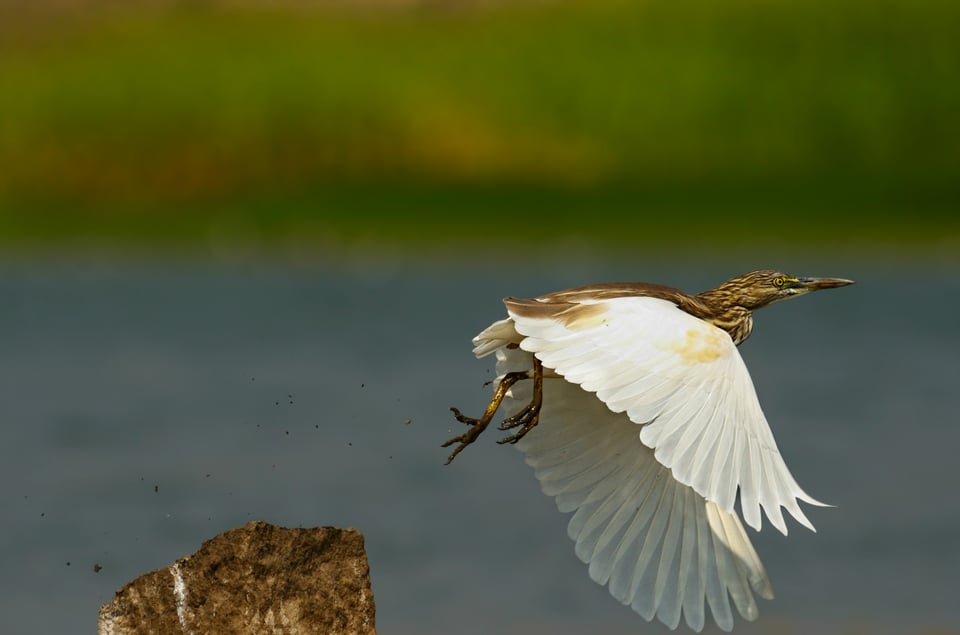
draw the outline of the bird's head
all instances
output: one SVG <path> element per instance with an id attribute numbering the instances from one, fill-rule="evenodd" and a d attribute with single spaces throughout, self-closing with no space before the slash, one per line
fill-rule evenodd
<path id="1" fill-rule="evenodd" d="M 724 297 L 725 303 L 729 306 L 738 306 L 751 311 L 758 309 L 773 303 L 823 289 L 831 289 L 853 284 L 852 280 L 836 278 L 798 277 L 780 272 L 769 270 L 759 270 L 742 275 L 728 281 L 709 293 Z"/>

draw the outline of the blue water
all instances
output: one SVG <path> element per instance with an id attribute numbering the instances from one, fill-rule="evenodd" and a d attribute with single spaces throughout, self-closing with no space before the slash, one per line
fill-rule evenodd
<path id="1" fill-rule="evenodd" d="M 194 551 L 220 531 L 257 519 L 288 526 L 354 526 L 366 534 L 380 633 L 659 633 L 589 580 L 565 533 L 566 520 L 543 495 L 518 451 L 495 444 L 492 431 L 446 468 L 440 443 L 460 430 L 446 408 L 478 412 L 486 402 L 491 362 L 471 358 L 470 337 L 502 313 L 502 295 L 531 295 L 588 282 L 619 279 L 651 280 L 697 291 L 755 266 L 782 265 L 797 274 L 855 277 L 858 285 L 767 308 L 757 315 L 754 336 L 741 348 L 787 463 L 805 490 L 837 508 L 808 508 L 816 535 L 793 523 L 787 539 L 768 529 L 754 538 L 779 597 L 761 604 L 761 619 L 739 632 L 760 633 L 960 632 L 960 276 L 957 268 L 929 265 L 900 269 L 858 262 L 712 263 L 539 261 L 521 267 L 466 265 L 450 262 L 324 266 L 146 263 L 55 265 L 20 260 L 0 266 L 0 431 L 0 503 L 2 507 L 0 606 L 3 634 L 94 632 L 98 608 L 125 582 Z"/>

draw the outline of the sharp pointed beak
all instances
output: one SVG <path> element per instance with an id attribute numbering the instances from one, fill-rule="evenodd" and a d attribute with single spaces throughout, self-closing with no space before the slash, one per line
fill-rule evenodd
<path id="1" fill-rule="evenodd" d="M 807 291 L 812 291 L 837 288 L 849 285 L 854 284 L 852 280 L 840 278 L 828 278 L 800 277 L 794 285 Z"/>

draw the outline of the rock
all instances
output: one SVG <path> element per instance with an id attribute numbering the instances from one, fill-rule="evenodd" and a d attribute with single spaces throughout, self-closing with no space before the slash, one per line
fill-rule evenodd
<path id="1" fill-rule="evenodd" d="M 101 607 L 99 614 L 99 635 L 194 633 L 243 634 L 310 634 L 375 635 L 375 609 L 362 533 L 356 530 L 327 527 L 307 529 L 287 529 L 257 521 L 225 532 L 204 543 L 198 551 L 166 567 L 141 576 L 118 591 L 111 602 Z"/>

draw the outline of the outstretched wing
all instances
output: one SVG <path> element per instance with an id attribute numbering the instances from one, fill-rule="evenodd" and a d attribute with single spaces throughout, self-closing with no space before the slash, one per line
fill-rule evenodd
<path id="1" fill-rule="evenodd" d="M 771 523 L 785 535 L 787 530 L 780 507 L 786 508 L 804 527 L 814 528 L 799 507 L 798 500 L 822 506 L 799 487 L 784 463 L 758 401 L 749 373 L 730 336 L 724 331 L 682 311 L 669 301 L 651 297 L 618 297 L 599 301 L 555 302 L 510 299 L 504 300 L 515 330 L 522 338 L 519 347 L 536 355 L 546 367 L 597 396 L 613 413 L 626 413 L 630 421 L 640 425 L 639 438 L 680 483 L 688 486 L 727 513 L 733 511 L 738 487 L 745 522 L 759 531 L 762 507 Z"/>
<path id="2" fill-rule="evenodd" d="M 535 472 L 544 493 L 554 497 L 561 512 L 575 512 L 567 527 L 578 557 L 588 565 L 592 580 L 608 587 L 611 594 L 649 621 L 655 617 L 671 628 L 676 628 L 682 614 L 688 626 L 699 633 L 705 622 L 705 601 L 720 628 L 729 631 L 734 624 L 729 599 L 744 618 L 752 621 L 759 614 L 753 592 L 769 600 L 774 596 L 770 580 L 736 514 L 723 510 L 674 478 L 639 439 L 636 426 L 623 414 L 613 413 L 596 398 L 575 385 L 558 379 L 545 380 L 541 423 L 517 443 Z M 497 349 L 498 374 L 530 368 L 530 355 L 523 350 Z M 520 408 L 529 400 L 531 388 L 528 381 L 513 385 L 505 406 L 508 411 Z"/>

